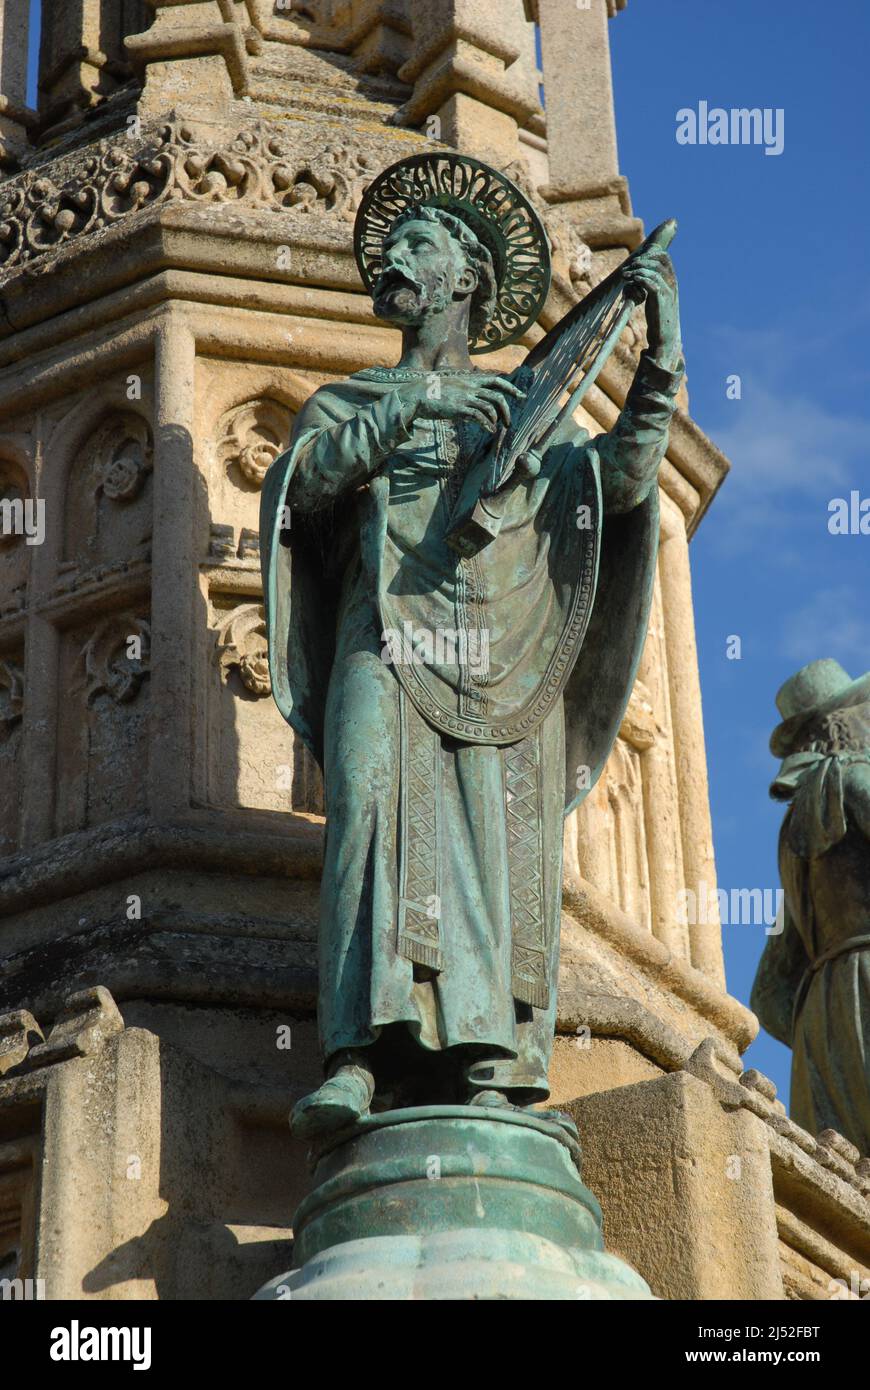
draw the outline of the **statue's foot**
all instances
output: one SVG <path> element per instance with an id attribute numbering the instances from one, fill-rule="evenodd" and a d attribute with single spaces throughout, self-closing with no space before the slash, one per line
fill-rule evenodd
<path id="1" fill-rule="evenodd" d="M 362 1066 L 346 1065 L 341 1067 L 314 1092 L 300 1100 L 293 1109 L 290 1120 L 290 1128 L 294 1137 L 309 1139 L 339 1131 L 358 1121 L 368 1113 L 374 1090 L 374 1079 L 371 1073 Z"/>

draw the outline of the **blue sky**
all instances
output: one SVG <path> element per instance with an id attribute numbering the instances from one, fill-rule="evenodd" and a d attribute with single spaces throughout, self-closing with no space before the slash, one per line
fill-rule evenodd
<path id="1" fill-rule="evenodd" d="M 833 655 L 855 676 L 870 667 L 870 608 L 867 601 L 869 537 L 829 535 L 828 502 L 855 489 L 870 496 L 865 440 L 868 424 L 870 300 L 866 271 L 867 159 L 866 55 L 870 49 L 870 14 L 864 0 L 843 0 L 834 8 L 805 0 L 632 0 L 610 25 L 621 169 L 629 178 L 635 211 L 649 227 L 674 214 L 681 226 L 673 251 L 680 279 L 692 414 L 732 460 L 732 471 L 692 544 L 696 613 L 719 881 L 724 888 L 776 888 L 776 843 L 782 810 L 766 794 L 775 765 L 767 750 L 777 688 L 800 664 Z M 712 106 L 784 109 L 784 153 L 767 157 L 761 147 L 678 145 L 675 113 L 702 101 Z M 728 926 L 724 934 L 729 990 L 746 1003 L 764 935 L 760 927 Z M 787 1093 L 790 1053 L 763 1033 L 747 1056 Z M 726 399 L 726 377 L 741 377 L 742 399 Z M 741 637 L 741 660 L 726 659 L 727 638 Z"/>
<path id="2" fill-rule="evenodd" d="M 845 0 L 834 8 L 811 0 L 632 0 L 610 25 L 621 171 L 628 177 L 635 211 L 649 227 L 675 214 L 681 226 L 672 251 L 679 275 L 692 416 L 731 459 L 732 470 L 692 543 L 694 590 L 719 886 L 777 888 L 776 845 L 782 810 L 766 793 L 776 765 L 766 745 L 777 716 L 773 697 L 783 681 L 803 664 L 818 657 L 833 656 L 855 676 L 870 668 L 869 537 L 828 533 L 828 501 L 856 489 L 870 497 L 867 459 L 870 305 L 867 272 L 867 155 L 866 56 L 870 48 L 870 14 L 864 0 Z M 784 151 L 768 157 L 759 146 L 678 145 L 675 112 L 704 100 L 711 106 L 784 109 Z M 723 927 L 729 990 L 746 1003 L 763 944 L 763 927 Z M 762 1033 L 747 1055 L 787 1096 L 790 1052 Z M 726 399 L 726 377 L 741 376 L 742 399 Z M 728 636 L 741 636 L 742 658 L 726 659 Z"/>
<path id="3" fill-rule="evenodd" d="M 28 76 L 27 99 L 29 105 L 35 109 L 37 105 L 37 75 L 39 42 L 41 29 L 41 0 L 30 0 L 30 9 L 31 17 L 28 50 Z"/>

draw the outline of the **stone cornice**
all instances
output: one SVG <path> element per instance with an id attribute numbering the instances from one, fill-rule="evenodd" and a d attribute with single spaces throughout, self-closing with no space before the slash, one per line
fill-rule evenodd
<path id="1" fill-rule="evenodd" d="M 313 126 L 304 139 L 298 126 L 254 119 L 234 132 L 197 129 L 195 124 L 173 119 L 150 129 L 139 138 L 110 137 L 7 179 L 0 186 L 0 284 L 16 269 L 84 237 L 101 232 L 142 211 L 165 203 L 186 202 L 212 206 L 232 204 L 281 212 L 296 208 L 350 221 L 365 182 L 381 167 L 376 140 L 355 134 L 354 142 L 323 143 L 324 131 Z M 407 143 L 398 142 L 397 158 Z"/>

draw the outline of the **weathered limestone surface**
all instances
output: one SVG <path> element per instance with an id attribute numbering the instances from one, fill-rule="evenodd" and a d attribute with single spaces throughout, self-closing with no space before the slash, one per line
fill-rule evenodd
<path id="1" fill-rule="evenodd" d="M 786 1119 L 770 1082 L 751 1071 L 738 1078 L 714 1043 L 704 1043 L 676 1073 L 582 1096 L 567 1107 L 584 1135 L 584 1176 L 602 1198 L 607 1246 L 632 1263 L 660 1297 L 686 1299 L 858 1298 L 867 1287 L 870 1274 L 869 1165 L 839 1158 L 840 1136 L 814 1138 Z"/>
<path id="2" fill-rule="evenodd" d="M 288 1134 L 285 1117 L 286 1087 L 269 1061 L 271 1017 L 238 1011 L 217 1017 L 204 1011 L 171 1020 L 159 1030 L 120 1024 L 112 998 L 102 989 L 99 999 L 69 1000 L 61 1041 L 66 1056 L 35 1047 L 24 1065 L 0 1081 L 0 1170 L 8 1180 L 2 1189 L 0 1268 L 8 1251 L 19 1250 L 21 1277 L 42 1280 L 46 1299 L 249 1298 L 285 1255 L 290 1239 L 287 1212 L 301 1195 L 302 1156 Z M 240 1036 L 246 1049 L 259 1037 L 263 1063 L 254 1077 L 233 1052 Z M 224 1055 L 221 1071 L 213 1068 L 215 1038 Z M 298 1059 L 304 1071 L 305 1037 L 301 1030 Z M 93 1020 L 100 1011 L 104 1016 L 101 1036 Z M 153 1010 L 143 1007 L 149 1025 L 155 1022 Z"/>
<path id="3" fill-rule="evenodd" d="M 3 116 L 18 123 L 0 195 L 0 498 L 45 501 L 45 541 L 0 540 L 0 869 L 0 1270 L 47 1278 L 49 1297 L 248 1297 L 285 1259 L 290 1214 L 308 1183 L 303 1154 L 285 1129 L 290 1104 L 315 1084 L 316 903 L 322 836 L 320 773 L 292 739 L 268 696 L 256 526 L 262 472 L 287 439 L 294 415 L 318 384 L 397 357 L 396 335 L 374 320 L 354 267 L 350 234 L 357 201 L 375 171 L 436 139 L 501 164 L 538 202 L 554 244 L 554 289 L 529 342 L 493 355 L 492 366 L 508 367 L 641 237 L 615 162 L 603 17 L 592 14 L 584 87 L 599 105 L 562 109 L 565 79 L 548 0 L 540 0 L 549 129 L 538 99 L 530 7 L 455 0 L 345 0 L 285 12 L 262 0 L 117 6 L 109 29 L 97 0 L 46 7 L 39 126 L 20 115 L 21 74 L 2 60 Z M 677 921 L 676 889 L 715 883 L 687 548 L 728 467 L 689 416 L 684 396 L 661 475 L 663 531 L 654 619 L 639 680 L 605 778 L 566 832 L 563 956 L 552 1101 L 576 1113 L 588 1158 L 584 1177 L 604 1206 L 606 1236 L 660 1294 L 829 1297 L 825 1282 L 866 1264 L 867 1168 L 789 1125 L 776 1102 L 737 1078 L 757 1022 L 725 989 L 717 924 L 688 929 Z M 624 400 L 641 340 L 632 328 L 585 402 L 584 425 L 609 429 Z M 709 1270 L 729 1221 L 745 1232 L 748 1274 Z M 653 1175 L 655 1208 L 682 1244 L 665 1246 L 643 1213 L 643 1171 Z M 746 1191 L 720 1172 L 724 1152 L 745 1155 Z M 693 1163 L 719 1194 L 711 1207 Z"/>

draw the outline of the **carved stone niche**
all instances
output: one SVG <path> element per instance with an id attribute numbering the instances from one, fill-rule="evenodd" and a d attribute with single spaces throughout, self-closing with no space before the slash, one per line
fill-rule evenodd
<path id="1" fill-rule="evenodd" d="M 132 412 L 115 412 L 104 418 L 86 439 L 73 464 L 67 486 L 60 588 L 68 588 L 85 579 L 149 558 L 153 520 L 151 476 L 153 467 L 151 430 L 144 418 Z"/>
<path id="2" fill-rule="evenodd" d="M 264 612 L 260 602 L 228 607 L 229 597 L 214 597 L 215 659 L 220 679 L 210 685 L 208 765 L 209 796 L 214 805 L 284 811 L 291 810 L 322 814 L 323 800 L 319 769 L 300 741 L 288 729 L 271 697 Z"/>
<path id="3" fill-rule="evenodd" d="M 215 451 L 217 466 L 209 486 L 211 515 L 223 525 L 245 532 L 259 532 L 259 494 L 266 472 L 273 461 L 288 445 L 294 414 L 289 407 L 270 397 L 249 400 L 226 411 L 220 420 Z"/>
<path id="4" fill-rule="evenodd" d="M 642 763 L 643 755 L 656 741 L 658 732 L 648 694 L 641 682 L 637 681 L 617 739 L 600 779 L 566 827 L 566 866 L 607 894 L 618 907 L 640 925 L 651 928 L 651 913 L 649 849 L 647 840 Z"/>
<path id="5" fill-rule="evenodd" d="M 58 719 L 58 833 L 64 833 L 145 809 L 148 757 L 148 712 L 147 679 L 150 669 L 150 629 L 146 616 L 130 610 L 110 614 L 92 626 L 67 631 L 62 638 L 59 687 L 65 693 Z"/>
<path id="6" fill-rule="evenodd" d="M 0 854 L 12 853 L 17 845 L 20 780 L 20 761 L 21 727 L 24 705 L 24 680 L 23 657 L 19 651 L 12 655 L 0 655 L 0 784 L 5 790 L 0 799 Z"/>
<path id="7" fill-rule="evenodd" d="M 19 522 L 20 517 L 26 519 L 25 509 L 31 491 L 25 469 L 18 464 L 0 457 L 0 504 L 7 501 L 12 506 L 8 508 L 0 508 L 0 614 L 14 611 L 24 605 L 32 546 L 27 544 L 27 539 Z"/>

